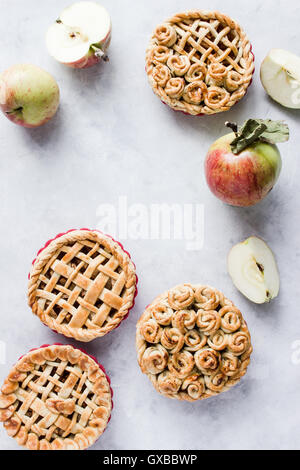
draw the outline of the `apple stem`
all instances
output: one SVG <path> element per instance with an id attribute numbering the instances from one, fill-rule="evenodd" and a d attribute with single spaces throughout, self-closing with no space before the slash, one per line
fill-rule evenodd
<path id="1" fill-rule="evenodd" d="M 23 110 L 23 107 L 18 107 L 20 108 L 17 108 L 11 111 L 6 111 L 7 116 L 8 115 L 17 113 Z"/>
<path id="2" fill-rule="evenodd" d="M 103 52 L 102 49 L 98 48 L 97 46 L 93 45 L 92 48 L 94 50 L 95 54 L 95 56 L 101 58 L 104 62 L 108 62 L 109 60 L 109 59 L 108 55 Z"/>
<path id="3" fill-rule="evenodd" d="M 235 134 L 237 138 L 238 136 L 238 125 L 236 123 L 228 122 L 228 120 L 225 124 L 225 126 L 231 129 Z"/>

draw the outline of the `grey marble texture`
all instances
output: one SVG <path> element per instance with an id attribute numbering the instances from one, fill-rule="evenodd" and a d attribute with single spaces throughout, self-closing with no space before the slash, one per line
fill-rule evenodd
<path id="1" fill-rule="evenodd" d="M 44 343 L 71 342 L 51 332 L 32 315 L 26 301 L 27 275 L 32 259 L 46 240 L 59 232 L 76 227 L 102 227 L 97 209 L 101 203 L 117 205 L 119 196 L 126 196 L 129 204 L 203 204 L 205 216 L 203 250 L 188 251 L 184 240 L 122 240 L 136 262 L 140 283 L 136 306 L 122 326 L 107 336 L 83 347 L 102 362 L 112 379 L 115 407 L 109 427 L 93 449 L 300 449 L 299 428 L 300 365 L 292 360 L 293 346 L 300 339 L 299 284 L 300 251 L 299 246 L 300 209 L 299 184 L 300 113 L 282 108 L 267 98 L 259 79 L 259 65 L 270 48 L 281 47 L 300 53 L 299 28 L 300 4 L 295 0 L 255 0 L 244 2 L 235 0 L 202 2 L 175 0 L 102 0 L 112 15 L 113 38 L 110 50 L 110 62 L 87 70 L 71 70 L 53 61 L 45 49 L 44 33 L 69 0 L 0 0 L 0 41 L 1 69 L 20 62 L 31 62 L 44 68 L 55 76 L 61 89 L 61 106 L 57 115 L 47 126 L 34 130 L 21 129 L 0 116 L 1 157 L 0 161 L 1 215 L 0 268 L 0 340 L 6 347 L 6 360 L 0 366 L 0 382 L 4 380 L 11 366 L 21 354 Z M 243 312 L 252 335 L 254 351 L 248 373 L 238 386 L 216 398 L 192 404 L 169 400 L 158 395 L 137 365 L 135 349 L 135 325 L 145 306 L 159 293 L 181 282 L 201 282 L 216 286 L 237 304 Z M 196 7 L 220 10 L 238 19 L 252 40 L 257 68 L 253 86 L 243 101 L 226 114 L 209 117 L 190 117 L 168 110 L 151 91 L 144 70 L 144 52 L 151 32 L 155 25 L 174 13 Z M 211 195 L 204 180 L 203 161 L 209 145 L 224 132 L 223 123 L 228 119 L 240 122 L 249 117 L 286 119 L 291 129 L 291 142 L 282 145 L 283 169 L 279 183 L 268 198 L 254 208 L 240 209 L 225 206 Z M 231 246 L 253 234 L 263 237 L 276 253 L 281 275 L 280 297 L 269 305 L 255 306 L 238 293 L 227 274 L 226 257 Z M 0 449 L 19 449 L 14 440 L 0 427 Z"/>

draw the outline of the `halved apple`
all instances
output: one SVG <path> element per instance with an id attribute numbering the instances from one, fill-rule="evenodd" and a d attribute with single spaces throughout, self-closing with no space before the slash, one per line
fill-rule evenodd
<path id="1" fill-rule="evenodd" d="M 262 83 L 267 93 L 278 103 L 288 108 L 296 109 L 300 109 L 300 57 L 290 52 L 280 49 L 273 49 L 265 59 L 262 64 L 260 74 Z"/>
<path id="2" fill-rule="evenodd" d="M 273 253 L 269 247 L 262 239 L 255 237 L 250 237 L 249 239 L 233 247 L 230 252 L 228 258 L 228 271 L 237 289 L 246 297 L 251 301 L 257 304 L 261 304 L 269 302 L 278 296 L 280 285 L 279 273 L 276 261 Z"/>
<path id="3" fill-rule="evenodd" d="M 74 4 L 64 10 L 57 21 L 48 30 L 46 37 L 46 43 L 50 55 L 60 62 L 74 68 L 84 68 L 89 67 L 97 63 L 102 59 L 107 60 L 106 52 L 110 42 L 111 34 L 111 22 L 110 15 L 104 7 L 96 3 L 88 1 L 83 1 Z"/>

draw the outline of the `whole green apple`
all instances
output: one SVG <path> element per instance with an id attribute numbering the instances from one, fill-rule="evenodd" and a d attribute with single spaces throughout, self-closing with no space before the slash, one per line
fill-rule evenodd
<path id="1" fill-rule="evenodd" d="M 213 194 L 222 201 L 233 206 L 245 207 L 252 206 L 262 201 L 273 188 L 279 177 L 282 166 L 281 156 L 275 142 L 283 142 L 289 139 L 289 133 L 287 125 L 280 122 L 256 120 L 248 120 L 239 132 L 236 126 L 235 131 L 220 138 L 209 149 L 205 162 L 205 174 L 208 185 Z"/>
<path id="2" fill-rule="evenodd" d="M 19 64 L 11 67 L 5 71 L 0 76 L 0 107 L 6 117 L 16 124 L 30 128 L 34 128 L 42 125 L 49 121 L 55 114 L 58 108 L 60 95 L 58 86 L 54 78 L 47 72 L 36 66 L 28 64 Z"/>

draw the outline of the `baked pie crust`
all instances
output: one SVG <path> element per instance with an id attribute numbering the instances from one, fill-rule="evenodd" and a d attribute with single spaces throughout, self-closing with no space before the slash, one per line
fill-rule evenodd
<path id="1" fill-rule="evenodd" d="M 87 342 L 104 335 L 115 329 L 126 316 L 133 305 L 136 292 L 137 279 L 134 265 L 129 255 L 120 244 L 101 232 L 82 229 L 68 232 L 51 241 L 38 255 L 33 264 L 29 279 L 28 294 L 29 304 L 33 312 L 50 328 L 68 337 L 72 337 L 80 341 Z"/>
<path id="2" fill-rule="evenodd" d="M 31 450 L 82 450 L 92 446 L 104 431 L 110 418 L 112 407 L 112 393 L 109 381 L 103 368 L 92 358 L 83 352 L 70 346 L 62 345 L 46 345 L 23 356 L 11 370 L 2 387 L 0 395 L 0 419 L 9 436 L 14 437 L 20 446 L 24 446 Z"/>
<path id="3" fill-rule="evenodd" d="M 235 104 L 244 96 L 251 82 L 254 71 L 254 58 L 251 45 L 245 33 L 237 23 L 229 17 L 218 12 L 212 12 L 201 10 L 196 10 L 176 15 L 157 27 L 153 33 L 146 54 L 146 71 L 152 88 L 162 101 L 175 110 L 179 110 L 192 115 L 212 114 L 229 110 Z"/>
<path id="4" fill-rule="evenodd" d="M 251 340 L 247 325 L 240 311 L 219 290 L 206 286 L 185 284 L 180 285 L 161 295 L 148 306 L 138 322 L 137 327 L 136 344 L 139 364 L 143 373 L 147 375 L 158 392 L 169 398 L 190 401 L 202 400 L 211 397 L 228 390 L 237 383 L 245 374 L 250 361 L 250 357 L 252 350 Z"/>

